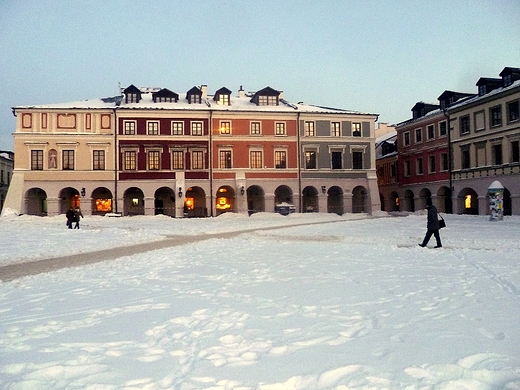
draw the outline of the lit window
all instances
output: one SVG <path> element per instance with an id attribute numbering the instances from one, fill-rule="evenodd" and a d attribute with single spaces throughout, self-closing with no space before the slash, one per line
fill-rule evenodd
<path id="1" fill-rule="evenodd" d="M 282 169 L 288 168 L 287 167 L 287 155 L 286 151 L 275 151 L 275 168 Z"/>
<path id="2" fill-rule="evenodd" d="M 259 122 L 251 122 L 250 127 L 250 134 L 255 135 L 260 135 L 261 133 L 261 123 Z"/>
<path id="3" fill-rule="evenodd" d="M 331 136 L 334 137 L 339 137 L 340 135 L 340 122 L 331 122 Z"/>
<path id="4" fill-rule="evenodd" d="M 264 96 L 260 95 L 259 97 L 258 95 L 258 105 L 261 106 L 274 105 L 272 106 L 278 105 L 277 96 Z"/>
<path id="5" fill-rule="evenodd" d="M 279 122 L 278 121 L 275 125 L 275 134 L 278 135 L 286 135 L 286 128 L 285 123 Z"/>
<path id="6" fill-rule="evenodd" d="M 219 98 L 217 103 L 220 105 L 229 105 L 229 95 L 225 94 L 221 94 L 220 93 Z"/>
<path id="7" fill-rule="evenodd" d="M 227 169 L 231 169 L 232 167 L 232 158 L 231 151 L 227 150 L 223 151 L 220 151 L 219 156 L 219 167 L 222 168 Z"/>
<path id="8" fill-rule="evenodd" d="M 204 169 L 203 152 L 201 151 L 192 151 L 191 156 L 191 168 L 194 169 Z"/>
<path id="9" fill-rule="evenodd" d="M 172 154 L 172 169 L 177 170 L 184 169 L 184 152 L 182 151 L 173 151 Z"/>
<path id="10" fill-rule="evenodd" d="M 250 151 L 250 168 L 257 168 L 255 169 L 261 168 L 263 167 L 262 156 L 262 151 Z"/>
<path id="11" fill-rule="evenodd" d="M 203 126 L 202 122 L 192 122 L 191 125 L 191 135 L 198 136 L 202 136 L 203 134 Z"/>
<path id="12" fill-rule="evenodd" d="M 124 134 L 127 135 L 135 135 L 136 133 L 136 122 L 134 121 L 124 121 Z"/>
<path id="13" fill-rule="evenodd" d="M 471 208 L 471 204 L 472 196 L 470 195 L 466 195 L 465 198 L 464 202 L 464 206 L 466 209 L 470 209 Z"/>
<path id="14" fill-rule="evenodd" d="M 112 200 L 110 199 L 103 199 L 97 198 L 99 199 L 95 199 L 95 207 L 97 212 L 111 212 L 112 210 Z"/>
<path id="15" fill-rule="evenodd" d="M 159 122 L 155 121 L 149 121 L 151 122 L 147 122 L 147 131 L 148 135 L 158 135 L 159 133 Z"/>
<path id="16" fill-rule="evenodd" d="M 172 122 L 171 125 L 172 135 L 184 135 L 184 123 L 182 122 Z"/>
<path id="17" fill-rule="evenodd" d="M 151 170 L 159 170 L 160 168 L 160 152 L 158 151 L 148 151 L 148 169 Z"/>
<path id="18" fill-rule="evenodd" d="M 224 134 L 229 135 L 231 132 L 231 122 L 227 121 L 224 121 L 220 123 L 220 134 Z"/>
<path id="19" fill-rule="evenodd" d="M 305 129 L 305 136 L 315 136 L 315 124 L 314 122 L 306 121 L 304 125 Z"/>
<path id="20" fill-rule="evenodd" d="M 127 170 L 136 170 L 136 152 L 134 151 L 125 151 L 124 154 L 124 169 Z"/>

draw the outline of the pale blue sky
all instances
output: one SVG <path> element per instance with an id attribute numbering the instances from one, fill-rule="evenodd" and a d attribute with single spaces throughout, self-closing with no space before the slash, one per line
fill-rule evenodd
<path id="1" fill-rule="evenodd" d="M 124 88 L 129 85 L 165 87 L 182 94 L 195 85 L 207 84 L 210 93 L 225 85 L 235 93 L 242 84 L 246 91 L 255 91 L 268 85 L 283 92 L 288 101 L 330 106 L 380 114 L 379 122 L 398 123 L 411 117 L 410 110 L 417 101 L 436 103 L 437 97 L 446 89 L 468 92 L 477 92 L 475 84 L 480 77 L 496 77 L 505 66 L 520 67 L 520 0 L 317 0 L 311 1 L 249 0 L 151 0 L 147 1 L 101 0 L 0 0 L 0 149 L 13 150 L 12 133 L 15 129 L 15 119 L 11 111 L 12 106 L 65 102 L 117 95 L 119 81 Z"/>

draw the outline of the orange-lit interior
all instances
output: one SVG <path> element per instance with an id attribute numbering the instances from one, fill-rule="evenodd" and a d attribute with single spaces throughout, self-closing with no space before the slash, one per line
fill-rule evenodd
<path id="1" fill-rule="evenodd" d="M 219 197 L 218 199 L 217 197 L 216 209 L 219 210 L 225 210 L 230 209 L 231 205 L 228 198 L 224 197 Z"/>
<path id="2" fill-rule="evenodd" d="M 81 200 L 79 195 L 76 195 L 72 198 L 71 203 L 71 207 L 73 208 L 80 207 Z"/>
<path id="3" fill-rule="evenodd" d="M 101 212 L 108 212 L 112 211 L 112 199 L 96 199 L 95 202 L 96 211 Z"/>
<path id="4" fill-rule="evenodd" d="M 466 195 L 465 198 L 464 205 L 465 203 L 465 208 L 471 208 L 471 195 Z"/>
<path id="5" fill-rule="evenodd" d="M 193 210 L 194 208 L 194 198 L 190 197 L 189 198 L 185 198 L 185 207 L 189 210 Z"/>

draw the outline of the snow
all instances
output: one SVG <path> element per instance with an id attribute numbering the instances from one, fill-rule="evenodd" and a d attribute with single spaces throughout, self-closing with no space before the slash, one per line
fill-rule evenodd
<path id="1" fill-rule="evenodd" d="M 64 217 L 7 216 L 0 218 L 0 277 L 10 265 L 125 245 L 143 244 L 143 248 L 173 237 L 196 237 L 196 241 L 88 265 L 71 267 L 0 283 L 0 389 L 247 389 L 520 389 L 520 217 L 505 217 L 503 221 L 491 222 L 487 216 L 444 215 L 448 226 L 441 231 L 443 249 L 417 247 L 425 232 L 426 218 L 424 212 L 397 217 L 382 212 L 373 218 L 363 214 L 336 215 L 315 213 L 282 215 L 263 213 L 249 217 L 233 214 L 203 219 L 173 219 L 165 216 L 116 218 L 85 216 L 79 230 L 66 230 Z"/>

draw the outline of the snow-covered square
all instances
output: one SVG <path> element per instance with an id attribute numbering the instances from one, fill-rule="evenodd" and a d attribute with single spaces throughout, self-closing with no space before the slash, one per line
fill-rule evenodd
<path id="1" fill-rule="evenodd" d="M 440 231 L 444 247 L 440 249 L 418 247 L 425 233 L 426 216 L 420 212 L 405 216 L 376 215 L 292 214 L 288 216 L 260 213 L 248 217 L 230 213 L 207 219 L 175 219 L 163 216 L 110 218 L 86 216 L 81 222 L 81 230 L 67 230 L 64 217 L 7 216 L 0 219 L 0 305 L 0 387 L 6 389 L 271 389 L 520 389 L 520 217 L 505 217 L 504 221 L 491 222 L 487 216 L 444 215 L 448 226 Z M 8 280 L 8 265 L 77 254 L 78 261 L 88 252 L 99 262 Z M 141 244 L 143 252 L 129 255 L 121 248 L 121 257 L 104 261 L 98 250 Z M 149 251 L 162 241 L 177 239 L 173 246 Z"/>

